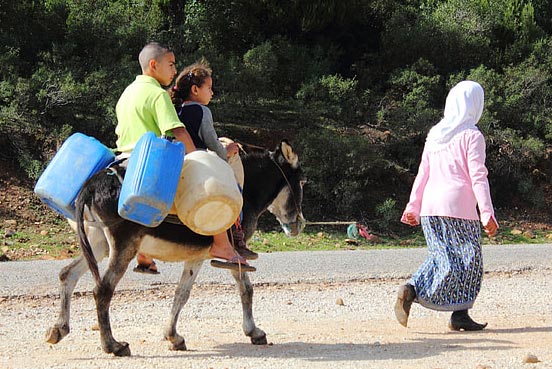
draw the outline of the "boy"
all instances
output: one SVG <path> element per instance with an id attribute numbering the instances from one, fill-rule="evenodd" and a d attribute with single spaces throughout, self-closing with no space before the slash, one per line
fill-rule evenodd
<path id="1" fill-rule="evenodd" d="M 168 47 L 155 42 L 146 45 L 139 54 L 139 62 L 143 72 L 124 91 L 120 97 L 116 106 L 116 113 L 118 122 L 115 131 L 118 138 L 116 142 L 118 151 L 124 154 L 130 154 L 139 139 L 147 132 L 152 131 L 158 136 L 168 133 L 172 134 L 178 141 L 183 142 L 187 153 L 195 150 L 194 144 L 185 127 L 178 118 L 168 94 L 162 87 L 170 84 L 176 74 L 175 61 L 175 55 Z M 159 274 L 154 260 L 139 253 L 137 257 L 138 264 L 134 271 L 155 274 Z"/>

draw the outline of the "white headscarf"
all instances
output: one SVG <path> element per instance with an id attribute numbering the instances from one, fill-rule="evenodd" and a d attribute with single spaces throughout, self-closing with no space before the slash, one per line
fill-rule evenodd
<path id="1" fill-rule="evenodd" d="M 451 89 L 446 99 L 444 115 L 440 122 L 433 126 L 428 133 L 426 140 L 426 147 L 432 150 L 440 149 L 447 145 L 454 136 L 460 132 L 469 129 L 477 129 L 476 125 L 481 117 L 484 106 L 484 91 L 479 83 L 472 81 L 461 81 Z"/>

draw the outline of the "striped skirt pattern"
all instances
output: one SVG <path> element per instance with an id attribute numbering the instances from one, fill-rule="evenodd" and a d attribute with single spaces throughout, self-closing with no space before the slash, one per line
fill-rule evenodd
<path id="1" fill-rule="evenodd" d="M 416 287 L 417 301 L 423 306 L 434 310 L 447 311 L 465 310 L 471 308 L 481 288 L 483 269 L 481 246 L 481 230 L 479 221 L 437 216 L 421 216 L 421 223 L 428 248 L 428 255 L 425 261 L 415 273 L 409 283 Z"/>

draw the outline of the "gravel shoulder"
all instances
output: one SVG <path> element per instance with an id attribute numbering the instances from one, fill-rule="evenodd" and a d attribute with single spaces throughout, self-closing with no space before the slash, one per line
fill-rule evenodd
<path id="1" fill-rule="evenodd" d="M 68 261 L 52 261 L 0 263 L 0 350 L 0 368 L 169 368 L 451 368 L 552 368 L 552 286 L 552 245 L 484 246 L 486 273 L 480 295 L 472 312 L 474 320 L 489 322 L 488 328 L 481 332 L 452 332 L 447 329 L 448 313 L 431 311 L 414 304 L 407 330 L 396 322 L 392 311 L 397 286 L 414 271 L 425 255 L 424 249 L 264 254 L 254 264 L 260 271 L 250 276 L 255 286 L 254 313 L 257 325 L 267 333 L 269 346 L 252 346 L 241 330 L 241 309 L 238 295 L 228 274 L 205 265 L 188 303 L 181 313 L 178 329 L 186 338 L 188 352 L 169 351 L 167 342 L 162 340 L 162 331 L 170 310 L 174 288 L 182 267 L 177 264 L 160 263 L 161 275 L 152 277 L 128 272 L 114 298 L 111 311 L 113 331 L 116 338 L 129 342 L 133 357 L 116 358 L 101 352 L 98 332 L 90 328 L 96 323 L 94 300 L 90 292 L 91 280 L 87 274 L 79 283 L 72 303 L 71 334 L 55 346 L 44 342 L 44 333 L 55 321 L 59 305 L 56 280 L 58 272 Z M 523 359 L 530 353 L 540 361 L 526 364 Z"/>

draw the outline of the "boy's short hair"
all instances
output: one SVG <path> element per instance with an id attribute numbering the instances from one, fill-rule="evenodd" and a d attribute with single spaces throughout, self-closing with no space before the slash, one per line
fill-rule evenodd
<path id="1" fill-rule="evenodd" d="M 166 54 L 172 52 L 169 46 L 165 45 L 155 42 L 151 42 L 144 46 L 140 53 L 138 59 L 143 72 L 149 69 L 149 62 L 153 59 L 157 61 L 161 60 L 162 57 Z"/>

